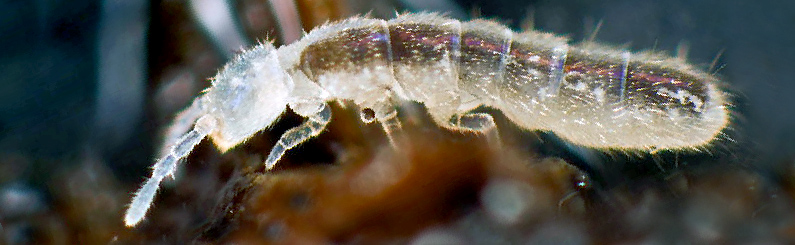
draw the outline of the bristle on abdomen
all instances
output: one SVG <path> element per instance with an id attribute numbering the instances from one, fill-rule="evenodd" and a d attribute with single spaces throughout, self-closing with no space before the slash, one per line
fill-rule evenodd
<path id="1" fill-rule="evenodd" d="M 500 146 L 495 120 L 488 114 L 472 110 L 480 106 L 494 107 L 519 126 L 528 129 L 550 130 L 574 143 L 589 147 L 628 150 L 701 148 L 713 141 L 728 122 L 727 105 L 714 77 L 694 68 L 682 60 L 644 53 L 635 53 L 589 43 L 569 45 L 564 38 L 532 31 L 516 33 L 494 22 L 482 20 L 463 22 L 431 14 L 408 14 L 389 21 L 357 17 L 319 27 L 297 42 L 277 49 L 269 42 L 256 45 L 228 63 L 213 79 L 213 85 L 174 121 L 173 129 L 186 129 L 193 122 L 193 129 L 169 138 L 169 147 L 154 166 L 152 177 L 135 195 L 125 216 L 125 223 L 132 227 L 143 219 L 163 178 L 174 174 L 176 164 L 208 135 L 222 152 L 239 145 L 258 132 L 269 128 L 288 107 L 307 120 L 284 133 L 275 144 L 264 163 L 266 170 L 272 169 L 288 150 L 320 134 L 331 120 L 330 101 L 349 100 L 361 108 L 363 122 L 380 122 L 392 146 L 399 146 L 401 125 L 396 108 L 404 100 L 423 103 L 436 123 L 449 129 L 485 133 L 491 145 Z"/>
<path id="2" fill-rule="evenodd" d="M 711 141 L 727 124 L 728 116 L 723 95 L 714 84 L 716 79 L 680 60 L 657 55 L 631 52 L 591 43 L 569 45 L 565 38 L 529 30 L 518 34 L 494 22 L 482 20 L 463 22 L 431 14 L 408 14 L 389 21 L 355 18 L 325 26 L 311 32 L 301 41 L 285 48 L 300 51 L 300 62 L 284 65 L 302 73 L 329 93 L 332 98 L 353 100 L 358 104 L 369 104 L 380 97 L 383 88 L 394 91 L 402 99 L 424 103 L 435 120 L 444 127 L 453 116 L 463 114 L 480 105 L 498 108 L 510 119 L 523 128 L 550 130 L 578 144 L 602 148 L 624 148 L 635 149 L 699 147 Z"/>

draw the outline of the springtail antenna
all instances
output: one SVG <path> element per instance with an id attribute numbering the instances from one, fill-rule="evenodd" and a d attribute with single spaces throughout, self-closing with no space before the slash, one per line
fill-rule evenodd
<path id="1" fill-rule="evenodd" d="M 209 116 L 203 116 L 196 121 L 194 128 L 179 139 L 166 156 L 162 158 L 154 165 L 152 175 L 140 189 L 135 194 L 126 212 L 124 219 L 125 225 L 132 228 L 142 220 L 150 206 L 162 180 L 167 176 L 173 175 L 179 160 L 189 155 L 193 148 L 215 128 L 216 122 Z"/>

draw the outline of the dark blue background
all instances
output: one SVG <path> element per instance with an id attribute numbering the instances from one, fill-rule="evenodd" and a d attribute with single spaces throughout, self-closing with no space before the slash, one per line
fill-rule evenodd
<path id="1" fill-rule="evenodd" d="M 461 1 L 455 9 L 429 8 L 438 1 L 403 1 L 401 5 L 410 11 L 431 10 L 451 11 L 453 16 L 467 15 L 476 5 L 483 17 L 503 19 L 517 28 L 529 10 L 534 12 L 535 28 L 568 36 L 575 41 L 587 38 L 598 21 L 604 22 L 595 39 L 609 44 L 624 45 L 635 51 L 656 48 L 674 53 L 680 43 L 688 43 L 689 61 L 706 68 L 721 51 L 718 74 L 724 86 L 732 93 L 736 118 L 732 125 L 735 142 L 723 142 L 745 149 L 751 162 L 744 162 L 764 171 L 795 163 L 795 80 L 793 76 L 795 65 L 795 1 L 750 1 L 620 0 L 598 1 L 573 0 L 565 1 Z M 28 175 L 0 179 L 0 188 L 10 180 L 46 185 L 44 176 L 56 165 L 65 164 L 61 159 L 79 155 L 87 148 L 96 149 L 105 162 L 116 171 L 133 168 L 143 173 L 153 157 L 153 136 L 157 131 L 152 130 L 145 115 L 129 118 L 125 110 L 118 111 L 118 116 L 131 123 L 121 140 L 109 138 L 119 129 L 97 126 L 94 110 L 97 106 L 98 46 L 98 28 L 101 21 L 101 2 L 89 0 L 58 1 L 36 0 L 13 0 L 0 2 L 0 156 L 21 155 L 29 159 L 26 163 L 37 165 Z M 144 101 L 151 101 L 151 94 L 142 94 Z M 127 177 L 135 183 L 142 177 Z M 124 8 L 113 10 L 124 15 Z M 119 30 L 119 35 L 125 35 L 125 30 Z M 14 159 L 0 159 L 7 163 Z"/>

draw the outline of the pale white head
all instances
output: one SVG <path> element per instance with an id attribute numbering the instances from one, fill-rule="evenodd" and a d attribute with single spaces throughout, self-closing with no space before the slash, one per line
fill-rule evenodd
<path id="1" fill-rule="evenodd" d="M 294 86 L 293 80 L 280 65 L 277 51 L 271 43 L 262 43 L 242 53 L 222 69 L 213 80 L 213 86 L 206 91 L 204 107 L 205 114 L 214 118 L 216 122 L 216 127 L 210 135 L 213 141 L 221 151 L 225 151 L 245 140 L 255 133 L 270 126 L 285 110 Z"/>
<path id="2" fill-rule="evenodd" d="M 173 175 L 178 161 L 188 155 L 191 151 L 205 136 L 209 135 L 221 151 L 225 151 L 245 140 L 255 133 L 270 126 L 285 109 L 293 89 L 293 81 L 280 65 L 276 50 L 271 43 L 262 43 L 242 53 L 222 69 L 213 80 L 213 86 L 189 108 L 176 119 L 177 125 L 181 121 L 196 119 L 193 129 L 167 143 L 172 147 L 153 165 L 153 174 L 135 194 L 124 217 L 125 225 L 133 226 L 140 222 L 150 207 L 160 183 L 166 176 Z"/>

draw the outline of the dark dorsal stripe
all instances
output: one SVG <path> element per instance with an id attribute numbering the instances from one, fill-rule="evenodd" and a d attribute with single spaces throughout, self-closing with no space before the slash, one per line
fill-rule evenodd
<path id="1" fill-rule="evenodd" d="M 535 34 L 514 34 L 504 26 L 491 22 L 478 20 L 461 23 L 450 19 L 436 18 L 433 23 L 422 23 L 408 19 L 385 25 L 383 21 L 361 19 L 362 24 L 351 24 L 308 45 L 301 55 L 301 69 L 311 80 L 316 81 L 318 75 L 327 72 L 354 72 L 373 65 L 382 65 L 390 68 L 394 65 L 421 66 L 444 60 L 456 62 L 460 93 L 470 93 L 478 98 L 495 100 L 512 95 L 513 103 L 526 103 L 531 96 L 542 99 L 553 94 L 572 103 L 586 105 L 601 102 L 606 105 L 619 103 L 644 107 L 654 107 L 665 110 L 675 108 L 694 113 L 700 112 L 709 99 L 707 84 L 699 77 L 677 69 L 661 67 L 658 63 L 629 61 L 630 53 L 625 51 L 606 52 L 597 48 L 582 46 L 569 47 L 564 40 Z"/>
<path id="2" fill-rule="evenodd" d="M 702 112 L 710 97 L 708 87 L 703 78 L 677 70 L 647 63 L 632 61 L 627 68 L 626 89 L 626 99 L 632 104 L 644 105 L 648 107 L 653 107 L 664 110 L 671 109 L 679 109 L 680 111 L 698 114 Z M 694 100 L 688 96 L 695 96 Z"/>
<path id="3" fill-rule="evenodd" d="M 390 55 L 390 43 L 388 29 L 379 22 L 376 24 L 359 27 L 354 27 L 343 30 L 334 35 L 309 45 L 301 54 L 302 71 L 315 82 L 318 75 L 328 71 L 337 72 L 352 71 L 372 64 L 389 65 Z"/>
<path id="4" fill-rule="evenodd" d="M 504 82 L 498 85 L 502 93 L 511 98 L 517 101 L 513 103 L 528 103 L 534 99 L 541 101 L 545 97 L 556 94 L 562 77 L 563 63 L 565 59 L 567 48 L 566 40 L 548 36 L 526 33 L 514 34 L 511 44 L 508 61 L 505 70 Z"/>
<path id="5" fill-rule="evenodd" d="M 435 62 L 452 57 L 460 47 L 460 33 L 451 26 L 446 27 L 415 23 L 398 23 L 390 26 L 390 35 L 392 47 L 392 55 L 394 64 L 417 66 L 421 66 L 426 63 L 431 62 Z"/>
<path id="6" fill-rule="evenodd" d="M 624 95 L 626 72 L 629 56 L 627 52 L 608 53 L 601 51 L 589 51 L 578 46 L 569 49 L 563 68 L 564 77 L 562 85 L 560 89 L 560 95 L 565 99 L 582 100 L 580 104 L 589 104 L 601 106 L 615 104 L 621 102 Z"/>
<path id="7" fill-rule="evenodd" d="M 462 88 L 463 88 L 477 97 L 486 98 L 498 99 L 499 96 L 496 84 L 504 81 L 503 80 L 507 59 L 507 55 L 510 50 L 512 32 L 503 26 L 491 22 L 481 21 L 471 21 L 462 24 L 461 43 L 461 55 L 459 63 L 459 82 Z"/>

